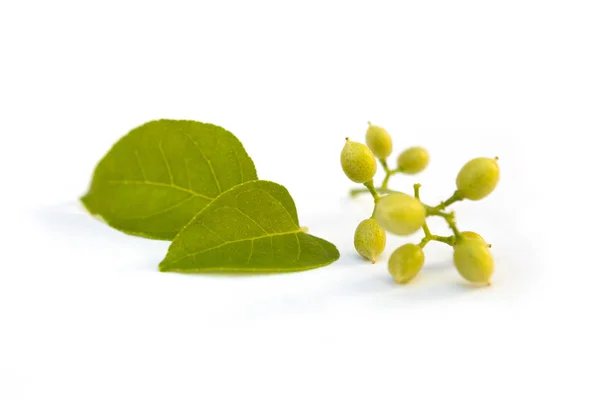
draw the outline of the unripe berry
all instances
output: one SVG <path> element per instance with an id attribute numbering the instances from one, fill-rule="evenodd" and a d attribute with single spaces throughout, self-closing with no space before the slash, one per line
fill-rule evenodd
<path id="1" fill-rule="evenodd" d="M 464 237 L 459 238 L 454 246 L 453 260 L 456 267 L 461 276 L 468 281 L 474 283 L 484 284 L 488 283 L 494 271 L 494 261 L 490 251 L 486 244 L 477 239 L 471 239 Z"/>
<path id="2" fill-rule="evenodd" d="M 406 174 L 416 174 L 424 170 L 427 166 L 429 162 L 429 155 L 426 149 L 419 147 L 412 147 L 403 151 L 398 157 L 397 161 L 398 167 L 400 171 Z"/>
<path id="3" fill-rule="evenodd" d="M 422 203 L 417 199 L 404 193 L 398 192 L 381 197 L 377 203 L 375 209 L 375 219 L 385 230 L 394 234 L 404 236 L 412 234 L 421 228 L 425 221 L 426 211 Z"/>
<path id="4" fill-rule="evenodd" d="M 456 179 L 456 185 L 458 190 L 458 194 L 463 197 L 470 200 L 478 200 L 482 199 L 491 193 L 495 188 L 499 180 L 500 173 L 498 164 L 496 159 L 481 157 L 470 160 L 465 164 L 459 172 Z"/>
<path id="5" fill-rule="evenodd" d="M 420 246 L 412 244 L 405 244 L 394 251 L 390 257 L 388 263 L 388 270 L 389 272 L 397 283 L 407 283 L 413 279 L 420 271 L 424 263 L 424 253 Z"/>
<path id="6" fill-rule="evenodd" d="M 342 169 L 349 179 L 357 183 L 364 183 L 373 179 L 377 169 L 377 165 L 375 157 L 369 148 L 364 144 L 352 141 L 346 138 L 346 144 L 342 150 L 340 158 Z"/>
<path id="7" fill-rule="evenodd" d="M 467 239 L 471 239 L 480 241 L 480 242 L 489 247 L 490 247 L 486 241 L 478 234 L 476 232 L 468 231 L 463 231 L 460 235 Z"/>
<path id="8" fill-rule="evenodd" d="M 392 141 L 391 137 L 387 131 L 383 128 L 378 126 L 372 125 L 369 121 L 369 126 L 366 133 L 366 141 L 367 145 L 371 150 L 376 157 L 380 159 L 385 159 L 391 154 L 392 150 Z"/>
<path id="9" fill-rule="evenodd" d="M 375 219 L 370 218 L 360 222 L 355 231 L 354 240 L 354 245 L 357 252 L 362 256 L 375 263 L 378 256 L 384 251 L 386 244 L 386 233 L 378 224 Z"/>

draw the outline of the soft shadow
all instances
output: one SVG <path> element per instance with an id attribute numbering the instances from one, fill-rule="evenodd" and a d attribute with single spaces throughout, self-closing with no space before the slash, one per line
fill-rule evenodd
<path id="1" fill-rule="evenodd" d="M 167 241 L 154 240 L 128 235 L 110 227 L 101 221 L 90 215 L 78 201 L 74 201 L 38 209 L 33 214 L 33 222 L 42 229 L 52 242 L 55 250 L 64 259 L 69 257 L 72 265 L 87 265 L 90 257 L 102 258 L 110 262 L 120 265 L 119 269 L 158 272 L 158 264 L 163 258 L 169 245 Z"/>
<path id="2" fill-rule="evenodd" d="M 41 227 L 53 234 L 60 233 L 71 237 L 78 238 L 85 236 L 96 238 L 108 238 L 113 239 L 124 234 L 107 226 L 86 211 L 84 207 L 77 201 L 73 201 L 51 206 L 47 206 L 39 209 L 34 212 L 34 219 Z"/>
<path id="3" fill-rule="evenodd" d="M 398 284 L 389 276 L 386 265 L 366 264 L 361 259 L 361 265 L 354 265 L 354 272 L 334 265 L 320 272 L 315 272 L 315 276 L 306 276 L 293 283 L 283 280 L 275 283 L 282 285 L 289 285 L 291 291 L 278 294 L 276 302 L 271 298 L 248 299 L 239 309 L 239 317 L 246 319 L 274 318 L 295 313 L 309 315 L 316 313 L 325 308 L 333 307 L 340 302 L 350 302 L 360 304 L 377 304 L 379 308 L 389 309 L 409 307 L 422 304 L 443 303 L 459 298 L 474 295 L 483 290 L 489 290 L 493 287 L 471 285 L 462 281 L 451 262 L 442 262 L 426 265 L 417 277 L 407 284 Z M 334 283 L 326 282 L 321 285 L 313 285 L 309 282 L 319 282 L 319 273 L 323 279 L 331 280 L 331 274 L 335 274 Z"/>
<path id="4" fill-rule="evenodd" d="M 387 301 L 391 298 L 398 301 L 423 302 L 432 302 L 442 301 L 470 295 L 480 290 L 489 290 L 488 286 L 475 285 L 465 282 L 456 271 L 451 260 L 445 262 L 441 261 L 428 265 L 426 264 L 417 277 L 407 284 L 394 284 L 398 289 L 385 293 L 381 296 Z"/>

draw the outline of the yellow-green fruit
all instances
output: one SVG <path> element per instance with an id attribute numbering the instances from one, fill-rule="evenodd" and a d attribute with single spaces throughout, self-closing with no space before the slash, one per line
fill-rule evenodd
<path id="1" fill-rule="evenodd" d="M 483 284 L 489 283 L 491 277 L 494 271 L 494 261 L 491 253 L 486 244 L 479 240 L 462 237 L 454 246 L 454 252 L 453 259 L 456 267 L 461 276 L 469 282 Z"/>
<path id="2" fill-rule="evenodd" d="M 463 197 L 470 200 L 478 200 L 482 199 L 491 193 L 495 188 L 499 180 L 500 174 L 499 167 L 496 159 L 491 158 L 479 157 L 471 160 L 465 164 L 459 172 L 456 179 L 456 184 L 459 194 Z"/>
<path id="3" fill-rule="evenodd" d="M 424 263 L 424 255 L 423 251 L 419 246 L 412 244 L 405 244 L 394 251 L 390 257 L 388 263 L 388 270 L 389 272 L 397 283 L 406 283 L 410 281 L 418 274 Z"/>
<path id="4" fill-rule="evenodd" d="M 345 146 L 342 150 L 340 158 L 342 169 L 349 179 L 357 183 L 364 183 L 373 179 L 377 169 L 377 165 L 375 157 L 369 148 L 365 145 L 361 143 L 350 141 L 347 137 Z"/>
<path id="5" fill-rule="evenodd" d="M 354 245 L 357 252 L 362 256 L 375 263 L 377 258 L 384 251 L 386 244 L 386 233 L 374 219 L 370 218 L 360 222 L 355 231 L 354 240 Z"/>
<path id="6" fill-rule="evenodd" d="M 369 121 L 369 126 L 366 133 L 366 141 L 367 145 L 371 150 L 376 157 L 380 159 L 385 159 L 391 154 L 392 150 L 392 141 L 391 137 L 387 131 L 383 128 L 378 126 L 372 125 Z"/>
<path id="7" fill-rule="evenodd" d="M 403 151 L 398 157 L 397 163 L 400 171 L 406 174 L 416 174 L 424 170 L 427 166 L 429 162 L 429 155 L 426 149 L 419 147 L 412 147 Z"/>
<path id="8" fill-rule="evenodd" d="M 421 228 L 425 221 L 426 211 L 423 205 L 420 201 L 413 197 L 403 193 L 393 193 L 380 198 L 375 207 L 375 219 L 385 230 L 394 234 L 404 236 L 412 234 Z"/>
<path id="9" fill-rule="evenodd" d="M 488 245 L 485 241 L 480 235 L 475 232 L 469 231 L 465 231 L 461 232 L 461 234 L 464 238 L 469 239 L 477 240 L 487 246 Z"/>

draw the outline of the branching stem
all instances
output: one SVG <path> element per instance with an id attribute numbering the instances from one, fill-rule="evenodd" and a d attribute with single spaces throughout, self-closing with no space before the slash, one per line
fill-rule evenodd
<path id="1" fill-rule="evenodd" d="M 442 202 L 437 206 L 434 208 L 438 210 L 443 210 L 450 205 L 458 201 L 462 201 L 464 198 L 457 190 L 446 200 Z"/>
<path id="2" fill-rule="evenodd" d="M 365 188 L 355 188 L 350 191 L 350 197 L 354 197 L 362 193 L 369 193 L 369 190 Z M 397 193 L 397 191 L 392 190 L 388 188 L 386 189 L 385 189 L 381 187 L 377 187 L 376 190 L 379 194 L 384 194 Z"/>
<path id="3" fill-rule="evenodd" d="M 439 211 L 438 209 L 424 204 L 426 210 L 427 216 L 439 216 L 445 219 L 448 225 L 453 232 L 456 237 L 460 237 L 460 232 L 457 227 L 456 224 L 454 212 L 446 213 L 448 212 Z"/>
<path id="4" fill-rule="evenodd" d="M 421 184 L 417 183 L 413 185 L 414 197 L 422 203 L 426 211 L 426 217 L 435 216 L 443 217 L 454 235 L 442 236 L 432 234 L 426 221 L 423 224 L 422 228 L 424 236 L 418 245 L 423 249 L 430 241 L 435 241 L 447 244 L 453 246 L 461 235 L 456 223 L 454 212 L 445 212 L 444 210 L 449 206 L 465 198 L 457 190 L 447 199 L 434 207 L 428 205 L 422 202 L 420 196 L 420 192 Z M 378 159 L 385 172 L 385 176 L 380 187 L 375 187 L 372 179 L 364 184 L 364 188 L 355 188 L 350 191 L 350 195 L 353 197 L 363 193 L 370 193 L 374 200 L 375 206 L 381 198 L 379 194 L 399 193 L 388 188 L 388 184 L 391 177 L 395 174 L 402 172 L 402 169 L 390 169 L 385 159 Z M 374 207 L 371 218 L 375 217 L 375 207 Z"/>
<path id="5" fill-rule="evenodd" d="M 363 184 L 365 186 L 367 191 L 370 192 L 373 197 L 374 201 L 374 206 L 371 218 L 374 218 L 375 216 L 376 205 L 380 199 L 380 197 L 376 189 L 373 184 L 373 180 L 371 180 Z"/>

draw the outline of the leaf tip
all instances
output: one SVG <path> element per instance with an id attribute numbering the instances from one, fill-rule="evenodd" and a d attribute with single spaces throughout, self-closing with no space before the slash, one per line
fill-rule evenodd
<path id="1" fill-rule="evenodd" d="M 163 260 L 158 266 L 158 270 L 161 272 L 167 272 L 171 271 L 171 270 L 168 263 L 167 265 Z"/>
<path id="2" fill-rule="evenodd" d="M 90 193 L 87 193 L 79 198 L 79 202 L 88 213 L 92 216 L 97 218 L 99 217 L 98 212 L 94 210 L 94 205 L 93 207 L 92 201 L 90 197 Z"/>
<path id="3" fill-rule="evenodd" d="M 89 195 L 89 193 L 87 193 L 84 195 L 79 197 L 78 200 L 84 206 L 87 208 L 87 199 Z"/>

